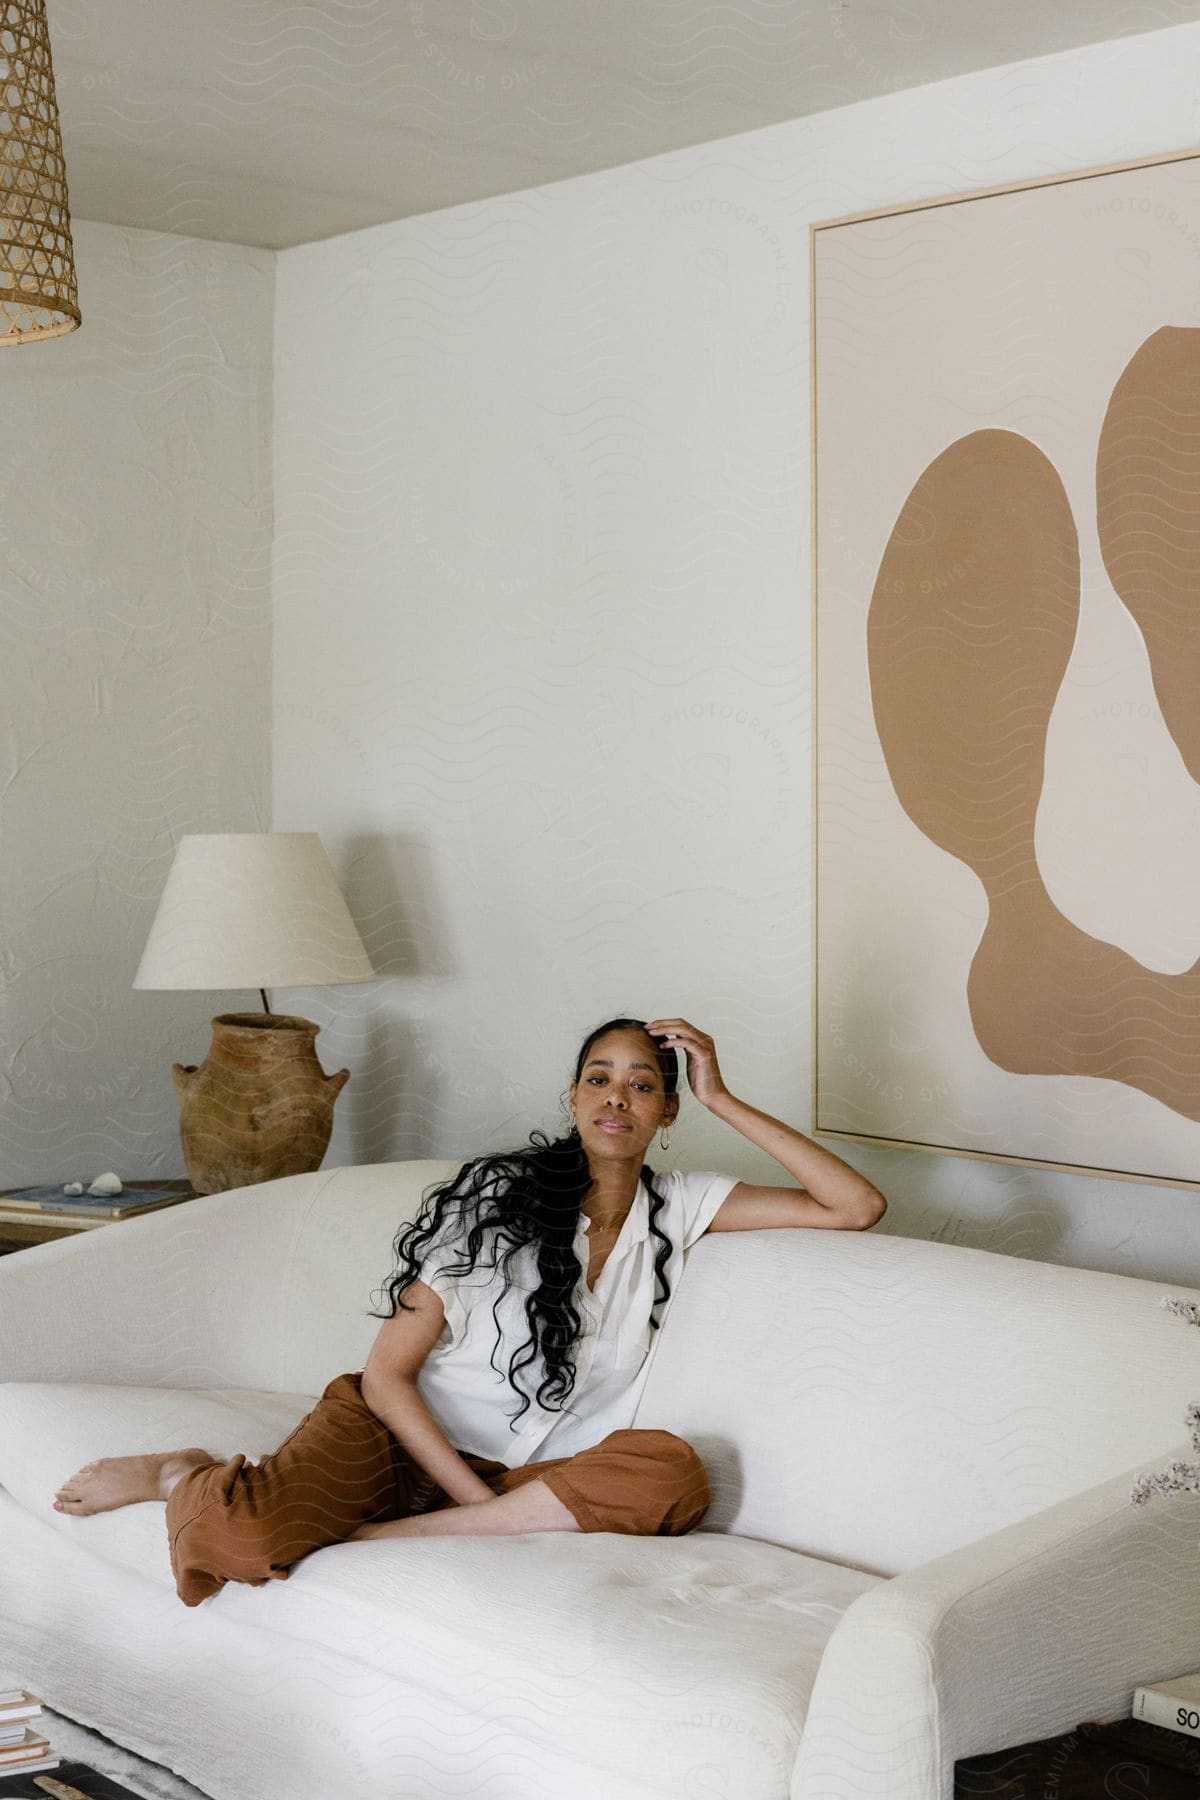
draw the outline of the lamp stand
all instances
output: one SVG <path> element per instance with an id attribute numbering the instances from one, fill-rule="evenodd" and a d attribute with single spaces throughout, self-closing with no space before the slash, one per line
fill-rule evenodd
<path id="1" fill-rule="evenodd" d="M 331 1136 L 335 1100 L 351 1074 L 347 1068 L 327 1076 L 322 1069 L 314 1045 L 320 1027 L 304 1018 L 267 1012 L 218 1015 L 212 1020 L 213 1038 L 203 1066 L 173 1064 L 172 1073 L 180 1101 L 181 1140 L 189 1178 L 196 1193 L 209 1194 L 317 1170 L 321 1164 Z"/>

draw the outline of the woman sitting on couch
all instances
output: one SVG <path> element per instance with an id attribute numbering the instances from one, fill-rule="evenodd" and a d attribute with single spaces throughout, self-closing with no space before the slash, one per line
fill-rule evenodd
<path id="1" fill-rule="evenodd" d="M 89 1463 L 66 1482 L 53 1503 L 64 1513 L 87 1514 L 163 1498 L 176 1586 L 185 1604 L 195 1605 L 231 1580 L 260 1584 L 324 1545 L 383 1537 L 576 1531 L 681 1535 L 698 1525 L 710 1501 L 706 1474 L 696 1451 L 669 1431 L 632 1428 L 652 1340 L 684 1271 L 684 1252 L 705 1232 L 791 1227 L 867 1229 L 881 1217 L 886 1202 L 866 1178 L 798 1132 L 729 1094 L 710 1038 L 683 1019 L 616 1020 L 592 1031 L 581 1048 L 567 1098 L 573 1125 L 556 1141 L 536 1132 L 522 1150 L 476 1158 L 427 1195 L 419 1218 L 399 1232 L 385 1318 L 362 1372 L 338 1376 L 280 1448 L 257 1464 L 193 1449 Z M 800 1188 L 755 1185 L 711 1173 L 653 1173 L 643 1161 L 656 1133 L 666 1135 L 679 1110 L 677 1049 L 682 1049 L 694 1098 L 776 1160 Z"/>

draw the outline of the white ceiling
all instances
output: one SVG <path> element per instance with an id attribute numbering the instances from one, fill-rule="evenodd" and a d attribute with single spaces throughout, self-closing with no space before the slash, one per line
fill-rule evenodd
<path id="1" fill-rule="evenodd" d="M 277 248 L 603 168 L 981 68 L 1200 18 L 1200 0 L 740 0 L 547 0 L 326 0 L 320 5 L 278 0 L 47 0 L 73 215 L 83 218 Z"/>

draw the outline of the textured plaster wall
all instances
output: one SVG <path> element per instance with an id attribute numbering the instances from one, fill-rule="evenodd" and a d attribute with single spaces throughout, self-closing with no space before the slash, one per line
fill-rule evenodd
<path id="1" fill-rule="evenodd" d="M 170 1062 L 202 1059 L 212 1012 L 255 1003 L 252 994 L 136 995 L 129 986 L 178 835 L 190 830 L 320 829 L 382 973 L 378 985 L 273 997 L 321 1021 L 325 1067 L 352 1066 L 328 1162 L 472 1151 L 552 1122 L 578 1032 L 613 1009 L 680 1010 L 715 1032 L 731 1086 L 803 1126 L 810 1110 L 807 223 L 862 207 L 1192 145 L 1200 138 L 1200 28 L 1187 27 L 942 84 L 626 168 L 282 254 L 75 222 L 86 330 L 0 359 L 0 684 L 0 1182 L 182 1172 Z M 1134 1273 L 1200 1280 L 1200 1202 L 1194 1194 L 849 1146 L 891 1196 L 887 1229 Z M 765 1176 L 771 1166 L 694 1107 L 686 1110 L 670 1158 Z M 272 438 L 278 467 L 274 675 L 269 599 Z"/>
<path id="2" fill-rule="evenodd" d="M 551 1123 L 578 1035 L 610 1011 L 681 1012 L 714 1033 L 733 1089 L 803 1126 L 810 1111 L 810 773 L 808 223 L 859 209 L 1193 145 L 1200 136 L 1200 28 L 1190 26 L 948 82 L 612 171 L 281 253 L 277 282 L 274 827 L 321 830 L 381 974 L 375 986 L 279 997 L 322 1022 L 324 1065 L 354 1070 L 340 1103 L 330 1162 L 473 1152 Z M 1194 1193 L 850 1146 L 891 1197 L 887 1230 L 1132 1273 L 1200 1280 L 1200 1199 Z M 773 1166 L 693 1105 L 684 1112 L 670 1160 L 766 1177 Z"/>
<path id="3" fill-rule="evenodd" d="M 125 1178 L 183 1173 L 171 1063 L 204 1057 L 212 1012 L 248 1002 L 248 996 L 133 993 L 131 983 L 178 838 L 183 832 L 269 829 L 271 353 L 274 256 L 251 249 L 78 221 L 74 231 L 84 328 L 62 340 L 0 352 L 0 1165 L 2 1186 L 85 1178 L 112 1167 Z"/>

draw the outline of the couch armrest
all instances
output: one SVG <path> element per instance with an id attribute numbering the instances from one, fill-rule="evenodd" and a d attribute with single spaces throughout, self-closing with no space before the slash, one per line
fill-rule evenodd
<path id="1" fill-rule="evenodd" d="M 187 1386 L 206 1384 L 197 1318 L 197 1253 L 202 1222 L 189 1209 L 210 1204 L 195 1201 L 148 1216 L 78 1233 L 0 1258 L 0 1382 L 22 1380 Z"/>
<path id="2" fill-rule="evenodd" d="M 260 1370 L 257 1385 L 282 1387 L 286 1273 L 308 1213 L 337 1171 L 324 1171 L 206 1196 L 0 1258 L 0 1382 L 25 1380 L 186 1387 L 246 1385 L 243 1364 Z"/>
<path id="3" fill-rule="evenodd" d="M 793 1777 L 792 1800 L 951 1800 L 956 1759 L 1064 1732 L 1083 1720 L 1127 1716 L 1134 1686 L 1200 1668 L 1200 1495 L 1174 1495 L 1134 1508 L 1129 1499 L 1133 1476 L 1124 1474 L 953 1553 L 882 1584 L 852 1603 L 830 1638 L 813 1690 Z M 1193 1455 L 1186 1446 L 1147 1461 L 1146 1469 Z"/>

